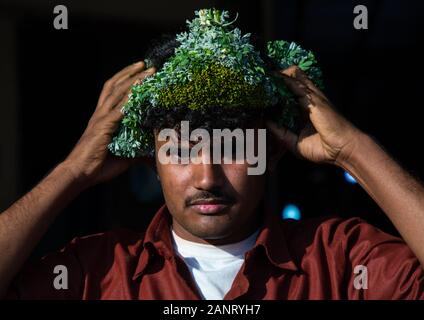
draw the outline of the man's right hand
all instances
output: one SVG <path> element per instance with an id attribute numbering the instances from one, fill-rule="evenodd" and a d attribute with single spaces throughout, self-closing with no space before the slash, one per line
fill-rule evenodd
<path id="1" fill-rule="evenodd" d="M 118 175 L 126 170 L 131 164 L 142 161 L 144 159 L 132 159 L 116 157 L 109 153 L 107 147 L 123 116 L 121 109 L 125 102 L 127 101 L 131 86 L 137 81 L 141 81 L 148 76 L 152 75 L 156 70 L 152 68 L 145 70 L 145 66 L 144 62 L 138 62 L 123 69 L 106 82 L 100 95 L 96 109 L 89 122 L 86 129 L 74 148 L 62 164 L 70 170 L 83 187 L 88 187 L 108 180 Z"/>

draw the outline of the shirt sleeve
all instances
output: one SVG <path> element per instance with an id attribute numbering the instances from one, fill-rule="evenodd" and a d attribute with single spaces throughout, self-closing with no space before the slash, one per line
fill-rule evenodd
<path id="1" fill-rule="evenodd" d="M 347 255 L 351 265 L 352 270 L 348 288 L 348 299 L 369 299 L 373 300 L 382 299 L 424 299 L 424 270 L 417 258 L 402 239 L 390 235 L 357 218 L 347 220 L 347 221 L 341 224 L 342 229 L 346 236 L 344 243 Z"/>
<path id="2" fill-rule="evenodd" d="M 5 300 L 14 300 L 21 299 L 26 300 L 49 299 L 81 299 L 83 290 L 83 271 L 79 260 L 77 251 L 80 239 L 75 237 L 68 245 L 58 252 L 46 255 L 38 261 L 27 263 L 24 266 L 12 282 L 6 295 Z"/>

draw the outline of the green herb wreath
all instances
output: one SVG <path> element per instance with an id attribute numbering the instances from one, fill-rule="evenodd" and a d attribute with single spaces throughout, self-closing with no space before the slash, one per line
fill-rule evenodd
<path id="1" fill-rule="evenodd" d="M 284 107 L 276 122 L 290 128 L 294 126 L 293 107 L 295 103 L 294 97 L 279 78 L 274 76 L 250 41 L 250 34 L 242 34 L 239 29 L 232 26 L 235 20 L 229 21 L 229 12 L 213 9 L 204 9 L 195 12 L 196 18 L 187 22 L 189 31 L 178 34 L 176 38 L 179 44 L 172 57 L 165 62 L 159 71 L 144 80 L 142 84 L 133 85 L 127 102 L 122 109 L 124 116 L 117 131 L 108 147 L 114 155 L 132 158 L 142 156 L 153 155 L 154 145 L 152 130 L 143 127 L 143 121 L 151 110 L 167 110 L 171 112 L 176 107 L 212 112 L 218 108 L 259 110 L 280 104 Z M 266 53 L 276 68 L 283 69 L 295 64 L 305 72 L 317 86 L 322 87 L 322 75 L 313 53 L 303 49 L 295 43 L 279 40 L 268 42 Z M 147 67 L 150 67 L 151 61 L 146 60 Z"/>

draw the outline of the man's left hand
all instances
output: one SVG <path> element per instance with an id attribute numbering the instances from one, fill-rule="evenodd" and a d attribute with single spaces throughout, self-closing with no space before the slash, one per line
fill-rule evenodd
<path id="1" fill-rule="evenodd" d="M 302 158 L 319 163 L 329 163 L 340 164 L 348 160 L 358 142 L 362 132 L 340 114 L 336 111 L 334 107 L 323 93 L 312 82 L 303 71 L 296 66 L 292 66 L 284 70 L 281 70 L 279 73 L 290 90 L 295 94 L 302 109 L 307 115 L 307 123 L 298 135 L 287 129 L 279 127 L 274 123 L 269 121 L 266 126 L 281 140 L 284 145 L 296 155 Z"/>

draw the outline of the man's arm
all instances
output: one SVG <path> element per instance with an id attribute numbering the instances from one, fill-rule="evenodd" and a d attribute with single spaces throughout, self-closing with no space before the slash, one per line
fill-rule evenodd
<path id="1" fill-rule="evenodd" d="M 289 130 L 278 128 L 274 123 L 268 123 L 269 129 L 281 140 L 283 145 L 289 149 L 297 156 L 318 163 L 330 163 L 341 167 L 350 172 L 387 215 L 421 263 L 424 267 L 424 203 L 424 189 L 420 182 L 405 171 L 369 136 L 357 128 L 340 114 L 325 96 L 299 68 L 291 67 L 279 73 L 286 84 L 298 98 L 299 104 L 310 119 L 304 129 L 297 135 Z"/>
<path id="2" fill-rule="evenodd" d="M 4 296 L 11 281 L 49 226 L 61 210 L 81 192 L 92 185 L 106 181 L 123 172 L 132 164 L 140 160 L 118 158 L 108 154 L 107 146 L 110 142 L 111 138 L 123 116 L 120 109 L 127 99 L 130 86 L 135 82 L 141 80 L 155 72 L 154 68 L 145 70 L 143 62 L 132 65 L 124 69 L 107 81 L 101 93 L 97 107 L 88 124 L 86 129 L 76 145 L 66 159 L 52 170 L 39 184 L 0 215 L 0 297 Z"/>
<path id="3" fill-rule="evenodd" d="M 424 188 L 420 182 L 412 176 L 397 163 L 369 136 L 365 134 L 358 135 L 358 141 L 349 153 L 344 156 L 337 164 L 350 173 L 376 202 L 391 220 L 410 248 L 415 254 L 420 261 L 421 265 L 424 266 Z"/>
<path id="4" fill-rule="evenodd" d="M 28 257 L 35 246 L 57 215 L 74 197 L 80 193 L 83 187 L 74 176 L 72 172 L 62 163 L 55 167 L 41 182 L 4 212 L 0 214 L 0 252 L 2 252 L 0 263 L 0 297 L 5 294 L 10 282 Z"/>

